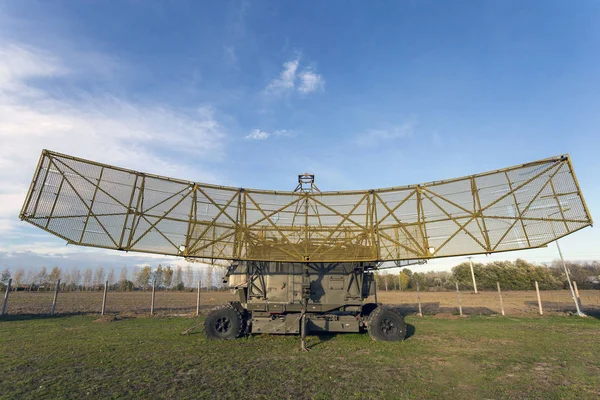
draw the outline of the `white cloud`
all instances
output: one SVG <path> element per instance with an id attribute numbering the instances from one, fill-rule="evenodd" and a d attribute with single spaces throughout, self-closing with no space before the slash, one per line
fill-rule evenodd
<path id="1" fill-rule="evenodd" d="M 262 131 L 259 129 L 253 129 L 249 134 L 245 136 L 245 139 L 256 140 L 265 140 L 271 136 L 271 134 L 267 132 Z"/>
<path id="2" fill-rule="evenodd" d="M 269 93 L 279 93 L 288 90 L 294 89 L 295 85 L 296 75 L 299 63 L 299 59 L 295 59 L 287 62 L 283 64 L 283 69 L 278 78 L 273 79 L 266 87 L 265 91 Z"/>
<path id="3" fill-rule="evenodd" d="M 313 69 L 315 68 L 306 67 L 299 72 L 300 62 L 300 57 L 292 60 L 288 61 L 283 64 L 283 68 L 278 77 L 272 80 L 265 89 L 265 93 L 272 94 L 281 94 L 295 91 L 304 94 L 308 94 L 323 88 L 324 84 L 324 78 Z"/>
<path id="4" fill-rule="evenodd" d="M 370 129 L 354 138 L 354 143 L 359 146 L 365 146 L 370 147 L 375 146 L 382 142 L 386 142 L 401 138 L 407 138 L 412 136 L 416 123 L 412 122 L 408 122 L 398 126 L 396 126 L 389 129 Z"/>
<path id="5" fill-rule="evenodd" d="M 293 136 L 293 132 L 288 130 L 276 130 L 271 133 L 257 129 L 253 129 L 249 134 L 245 136 L 245 139 L 252 140 L 265 140 L 270 137 L 279 136 L 283 136 L 288 137 Z"/>
<path id="6" fill-rule="evenodd" d="M 37 94 L 39 93 L 31 86 L 27 84 L 27 80 L 33 78 L 40 78 L 64 75 L 68 72 L 63 65 L 51 55 L 45 52 L 38 50 L 34 53 L 34 49 L 9 43 L 4 45 L 0 45 L 0 59 L 2 59 L 0 66 L 0 94 L 17 93 L 21 96 Z"/>
<path id="7" fill-rule="evenodd" d="M 323 77 L 312 70 L 308 69 L 309 70 L 305 70 L 299 74 L 300 84 L 298 88 L 299 92 L 306 94 L 313 92 L 322 88 L 324 83 Z"/>
<path id="8" fill-rule="evenodd" d="M 44 84 L 49 79 L 65 80 L 84 73 L 66 61 L 77 58 L 77 54 L 70 54 L 63 57 L 18 43 L 0 43 L 0 171 L 0 233 L 6 234 L 18 225 L 18 214 L 40 154 L 44 148 L 129 168 L 181 178 L 199 180 L 214 180 L 213 176 L 198 168 L 191 160 L 199 158 L 217 160 L 223 155 L 227 134 L 214 115 L 216 111 L 206 105 L 192 110 L 181 111 L 162 104 L 138 104 L 107 93 L 91 95 L 81 90 L 73 97 L 57 96 L 46 90 Z M 190 164 L 185 165 L 185 156 L 189 156 Z M 77 65 L 85 65 L 80 59 Z"/>

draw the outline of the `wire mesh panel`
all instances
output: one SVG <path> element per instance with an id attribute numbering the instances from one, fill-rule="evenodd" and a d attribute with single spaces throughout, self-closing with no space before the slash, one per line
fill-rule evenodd
<path id="1" fill-rule="evenodd" d="M 495 171 L 454 179 L 400 187 L 362 191 L 340 192 L 281 192 L 225 187 L 156 176 L 93 162 L 44 150 L 20 216 L 25 220 L 74 244 L 104 248 L 182 256 L 193 259 L 266 260 L 289 262 L 334 262 L 412 260 L 535 248 L 590 225 L 592 221 L 579 188 L 569 157 L 565 155 Z"/>

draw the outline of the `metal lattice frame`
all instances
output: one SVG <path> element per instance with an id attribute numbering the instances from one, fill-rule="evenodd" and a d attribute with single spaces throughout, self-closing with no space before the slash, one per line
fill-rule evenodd
<path id="1" fill-rule="evenodd" d="M 415 185 L 365 191 L 330 192 L 306 191 L 269 191 L 226 187 L 155 176 L 44 150 L 19 217 L 74 244 L 104 248 L 182 256 L 195 259 L 262 260 L 289 262 L 332 262 L 414 260 L 535 248 L 592 224 L 592 220 L 580 190 L 569 157 L 564 155 L 508 168 L 460 178 Z"/>

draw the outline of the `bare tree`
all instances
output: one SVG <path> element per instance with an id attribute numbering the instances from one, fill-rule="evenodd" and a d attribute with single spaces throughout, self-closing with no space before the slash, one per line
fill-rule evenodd
<path id="1" fill-rule="evenodd" d="M 194 274 L 192 269 L 190 265 L 189 264 L 186 266 L 185 277 L 185 286 L 188 287 L 193 287 L 194 283 Z"/>
<path id="2" fill-rule="evenodd" d="M 69 286 L 73 289 L 80 290 L 81 280 L 81 273 L 79 269 L 78 268 L 74 268 L 71 273 L 70 281 L 69 282 Z"/>
<path id="3" fill-rule="evenodd" d="M 48 276 L 48 283 L 53 286 L 56 285 L 56 284 L 61 277 L 62 273 L 61 269 L 55 266 L 53 268 Z"/>
<path id="4" fill-rule="evenodd" d="M 131 281 L 137 283 L 139 278 L 140 270 L 138 266 L 134 266 L 133 270 L 132 277 Z"/>
<path id="5" fill-rule="evenodd" d="M 181 266 L 177 266 L 175 271 L 174 280 L 174 284 L 177 288 L 177 290 L 180 290 L 180 284 L 183 284 L 183 275 Z"/>
<path id="6" fill-rule="evenodd" d="M 214 266 L 212 265 L 208 265 L 206 272 L 207 290 L 209 290 L 212 288 L 213 284 L 213 278 Z"/>
<path id="7" fill-rule="evenodd" d="M 37 278 L 37 274 L 34 271 L 30 270 L 26 272 L 25 275 L 23 282 L 24 284 L 29 285 L 29 290 L 31 291 L 33 286 L 35 283 Z"/>
<path id="8" fill-rule="evenodd" d="M 11 273 L 9 269 L 7 268 L 1 272 L 0 275 L 0 282 L 5 283 L 3 284 L 8 284 L 8 282 L 11 277 Z"/>
<path id="9" fill-rule="evenodd" d="M 24 271 L 22 268 L 18 268 L 13 277 L 13 279 L 15 283 L 15 288 L 20 286 L 20 285 L 24 283 L 24 279 L 25 275 Z"/>
<path id="10" fill-rule="evenodd" d="M 127 268 L 126 266 L 123 266 L 120 273 L 119 284 L 119 290 L 124 291 L 129 291 L 133 290 L 133 281 L 129 281 L 128 279 Z"/>
<path id="11" fill-rule="evenodd" d="M 42 286 L 46 284 L 47 276 L 47 272 L 46 267 L 43 267 L 40 271 L 36 276 L 36 281 L 39 286 Z"/>
<path id="12" fill-rule="evenodd" d="M 109 285 L 110 285 L 114 284 L 116 280 L 114 268 L 111 268 L 106 279 L 108 280 Z"/>
<path id="13" fill-rule="evenodd" d="M 61 290 L 70 290 L 70 286 L 69 284 L 71 280 L 71 276 L 72 272 L 69 270 L 62 271 L 61 269 Z"/>
<path id="14" fill-rule="evenodd" d="M 154 282 L 155 282 L 157 287 L 161 287 L 163 285 L 164 271 L 162 265 L 159 264 L 153 275 Z"/>
<path id="15" fill-rule="evenodd" d="M 174 271 L 173 270 L 171 266 L 167 266 L 164 270 L 163 278 L 163 282 L 166 288 L 170 288 L 172 284 Z"/>
<path id="16" fill-rule="evenodd" d="M 98 266 L 95 271 L 93 281 L 94 289 L 95 289 L 103 283 L 105 274 L 102 266 Z"/>
<path id="17" fill-rule="evenodd" d="M 87 290 L 89 290 L 91 286 L 93 273 L 92 269 L 88 267 L 84 272 L 83 277 L 83 287 Z"/>
<path id="18" fill-rule="evenodd" d="M 201 282 L 201 285 L 204 286 L 208 283 L 206 282 L 205 278 L 205 274 L 203 269 L 198 269 L 196 272 L 196 282 Z"/>

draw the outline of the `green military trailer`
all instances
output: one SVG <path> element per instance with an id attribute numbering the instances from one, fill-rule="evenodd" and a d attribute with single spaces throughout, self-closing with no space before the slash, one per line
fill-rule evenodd
<path id="1" fill-rule="evenodd" d="M 294 263 L 247 261 L 238 261 L 230 266 L 224 280 L 231 285 L 239 300 L 213 310 L 205 320 L 204 325 L 207 336 L 214 339 L 233 339 L 252 333 L 286 334 L 313 333 L 332 333 L 368 331 L 373 340 L 388 341 L 403 340 L 406 334 L 406 326 L 402 316 L 395 310 L 367 300 L 376 297 L 376 286 L 374 275 L 375 265 L 368 263 Z"/>

